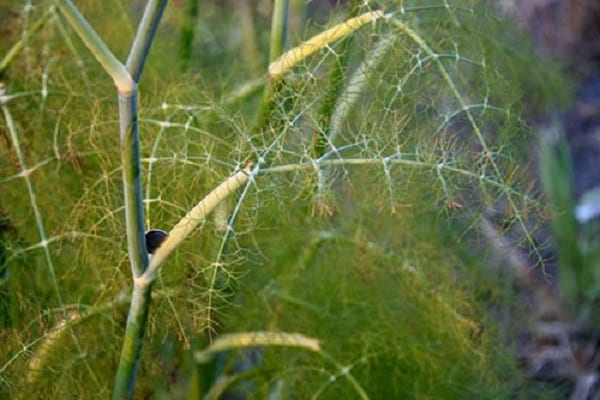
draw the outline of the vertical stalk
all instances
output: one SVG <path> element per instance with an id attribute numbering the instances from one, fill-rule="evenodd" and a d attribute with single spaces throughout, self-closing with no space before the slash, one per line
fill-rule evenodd
<path id="1" fill-rule="evenodd" d="M 287 37 L 287 29 L 289 13 L 289 0 L 275 0 L 272 18 L 270 41 L 269 63 L 273 62 L 281 55 L 284 48 Z M 267 124 L 269 119 L 273 104 L 273 99 L 278 90 L 280 80 L 269 78 L 264 91 L 258 114 L 257 125 L 257 130 L 263 130 Z"/>
<path id="2" fill-rule="evenodd" d="M 113 391 L 113 399 L 132 398 L 138 371 L 146 323 L 150 305 L 151 281 L 141 285 L 138 279 L 148 267 L 148 256 L 146 250 L 144 236 L 144 222 L 138 125 L 137 118 L 137 86 L 129 93 L 119 92 L 120 149 L 122 166 L 122 176 L 124 193 L 127 245 L 134 285 L 121 354 Z"/>
<path id="3" fill-rule="evenodd" d="M 126 227 L 128 249 L 133 279 L 138 278 L 146 270 L 148 261 L 144 238 L 144 223 L 140 157 L 138 125 L 137 118 L 137 87 L 129 93 L 119 93 L 120 146 L 122 167 L 122 176 L 124 188 Z"/>
<path id="4" fill-rule="evenodd" d="M 145 328 L 148 317 L 151 294 L 152 283 L 142 279 L 143 280 L 134 280 L 134 284 L 128 317 L 127 322 L 127 327 L 117 374 L 113 391 L 113 400 L 116 400 L 124 398 L 129 399 L 133 398 L 133 393 L 135 386 L 139 364 L 140 356 L 144 338 Z"/>
<path id="5" fill-rule="evenodd" d="M 113 392 L 113 399 L 132 398 L 134 390 L 150 303 L 153 275 L 149 278 L 143 274 L 148 267 L 148 257 L 145 244 L 143 202 L 138 124 L 138 83 L 161 18 L 168 0 L 149 0 L 147 4 L 125 64 L 119 61 L 81 13 L 70 0 L 54 0 L 57 7 L 101 65 L 110 74 L 118 89 L 120 149 L 124 192 L 127 244 L 134 284 L 123 346 Z"/>
<path id="6" fill-rule="evenodd" d="M 119 106 L 120 148 L 122 167 L 128 251 L 134 284 L 123 345 L 113 391 L 113 399 L 132 398 L 140 362 L 146 324 L 149 312 L 151 296 L 152 280 L 140 279 L 148 267 L 148 257 L 145 242 L 145 235 L 139 137 L 138 124 L 138 97 L 137 86 L 154 37 L 165 7 L 168 0 L 150 0 L 146 7 L 127 60 L 126 67 L 134 82 L 129 90 L 119 89 Z"/>

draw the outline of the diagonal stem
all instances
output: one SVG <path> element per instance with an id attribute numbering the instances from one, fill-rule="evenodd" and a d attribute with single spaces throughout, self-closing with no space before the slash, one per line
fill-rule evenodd
<path id="1" fill-rule="evenodd" d="M 135 84 L 131 76 L 124 65 L 119 61 L 85 18 L 70 0 L 55 0 L 54 2 L 61 13 L 104 69 L 111 77 L 120 92 L 126 92 L 132 88 Z"/>
<path id="2" fill-rule="evenodd" d="M 155 35 L 163 13 L 168 1 L 169 0 L 150 0 L 146 6 L 143 17 L 138 27 L 137 33 L 130 51 L 126 64 L 127 69 L 137 83 L 139 80 L 148 55 L 150 47 Z"/>

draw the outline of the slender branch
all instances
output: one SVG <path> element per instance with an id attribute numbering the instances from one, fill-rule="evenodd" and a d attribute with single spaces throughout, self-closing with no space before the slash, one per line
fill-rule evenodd
<path id="1" fill-rule="evenodd" d="M 146 6 L 142 19 L 140 23 L 132 46 L 126 64 L 127 69 L 132 76 L 134 81 L 138 82 L 140 78 L 146 60 L 149 53 L 149 50 L 168 0 L 150 0 Z"/>
<path id="2" fill-rule="evenodd" d="M 21 51 L 24 47 L 29 37 L 34 33 L 35 33 L 43 27 L 50 16 L 54 15 L 54 8 L 52 5 L 33 26 L 27 31 L 25 33 L 21 39 L 14 44 L 2 59 L 0 62 L 0 73 L 7 69 L 10 64 Z"/>
<path id="3" fill-rule="evenodd" d="M 119 61 L 85 18 L 73 4 L 70 0 L 55 0 L 55 3 L 59 10 L 94 56 L 113 80 L 119 91 L 125 93 L 132 91 L 135 87 L 135 83 L 125 66 Z"/>
<path id="4" fill-rule="evenodd" d="M 275 332 L 248 332 L 233 334 L 225 334 L 220 337 L 204 350 L 194 353 L 195 361 L 200 364 L 205 364 L 211 361 L 220 352 L 250 347 L 264 346 L 269 347 L 287 347 L 298 348 L 315 353 L 334 366 L 338 372 L 336 376 L 345 377 L 354 389 L 359 397 L 364 400 L 369 399 L 367 394 L 360 384 L 351 373 L 352 366 L 345 366 L 341 364 L 329 354 L 322 349 L 319 340 L 297 333 Z"/>
<path id="5" fill-rule="evenodd" d="M 167 257 L 206 217 L 217 205 L 248 181 L 251 177 L 251 165 L 232 175 L 218 186 L 202 200 L 180 220 L 170 232 L 168 237 L 156 251 L 153 255 L 150 265 L 148 269 L 142 278 L 148 281 L 152 281 L 158 269 Z"/>
<path id="6" fill-rule="evenodd" d="M 291 347 L 298 347 L 309 351 L 316 352 L 321 351 L 321 346 L 319 340 L 297 333 L 259 331 L 255 332 L 250 332 L 227 334 L 222 335 L 210 344 L 205 350 L 196 352 L 195 351 L 194 358 L 199 364 L 210 362 L 215 355 L 220 352 L 243 348 L 264 346 Z"/>
<path id="7" fill-rule="evenodd" d="M 30 203 L 33 211 L 33 215 L 40 240 L 40 246 L 43 250 L 52 285 L 56 293 L 57 300 L 60 307 L 64 310 L 64 303 L 59 288 L 57 275 L 48 244 L 49 240 L 42 216 L 42 211 L 39 205 L 31 174 L 35 170 L 28 166 L 22 144 L 17 131 L 17 127 L 7 104 L 8 100 L 4 93 L 4 89 L 0 86 L 0 107 L 2 111 L 11 140 L 11 144 L 15 151 L 21 172 L 19 176 L 24 179 L 28 192 Z"/>

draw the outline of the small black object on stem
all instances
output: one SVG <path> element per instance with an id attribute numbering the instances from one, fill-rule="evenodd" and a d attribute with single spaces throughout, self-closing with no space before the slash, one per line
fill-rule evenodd
<path id="1" fill-rule="evenodd" d="M 148 254 L 152 255 L 156 250 L 164 241 L 167 238 L 168 234 L 166 231 L 158 229 L 152 229 L 145 232 L 146 247 Z"/>

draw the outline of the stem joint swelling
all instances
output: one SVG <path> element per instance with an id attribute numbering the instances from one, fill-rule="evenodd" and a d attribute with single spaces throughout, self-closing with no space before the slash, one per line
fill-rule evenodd
<path id="1" fill-rule="evenodd" d="M 133 96 L 138 90 L 138 84 L 129 73 L 126 73 L 129 79 L 122 79 L 118 81 L 115 80 L 114 82 L 116 86 L 119 97 L 123 97 L 125 98 Z"/>
<path id="2" fill-rule="evenodd" d="M 146 274 L 143 274 L 138 277 L 134 278 L 133 281 L 134 286 L 139 288 L 140 289 L 144 289 L 148 287 L 153 283 L 154 279 L 155 276 L 150 276 Z"/>

